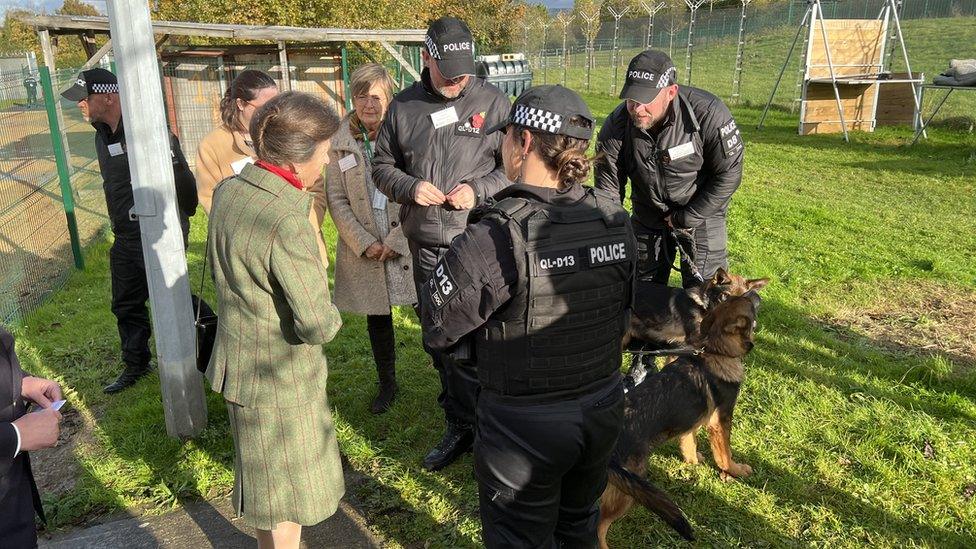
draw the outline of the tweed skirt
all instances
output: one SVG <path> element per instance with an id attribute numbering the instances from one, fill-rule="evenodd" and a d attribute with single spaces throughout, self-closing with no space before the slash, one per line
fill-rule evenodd
<path id="1" fill-rule="evenodd" d="M 332 418 L 326 398 L 291 407 L 244 407 L 227 401 L 231 429 L 235 448 L 235 479 L 233 502 L 236 513 L 249 526 L 263 530 L 273 530 L 278 523 L 287 521 L 309 526 L 319 523 L 334 514 L 345 489 L 341 462 Z"/>

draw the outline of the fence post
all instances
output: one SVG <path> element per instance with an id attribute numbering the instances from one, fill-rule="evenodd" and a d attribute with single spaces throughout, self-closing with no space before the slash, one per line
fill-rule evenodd
<path id="1" fill-rule="evenodd" d="M 347 113 L 352 110 L 352 99 L 350 94 L 351 90 L 349 70 L 347 50 L 346 46 L 344 44 L 341 48 L 341 67 L 343 80 L 344 92 L 345 108 Z"/>
<path id="2" fill-rule="evenodd" d="M 74 204 L 74 199 L 70 179 L 70 174 L 67 156 L 62 141 L 62 136 L 56 110 L 56 104 L 59 100 L 54 91 L 49 67 L 43 66 L 39 70 L 46 108 L 62 197 L 62 201 L 65 212 L 74 262 L 77 269 L 84 269 L 84 260 L 81 249 Z"/>

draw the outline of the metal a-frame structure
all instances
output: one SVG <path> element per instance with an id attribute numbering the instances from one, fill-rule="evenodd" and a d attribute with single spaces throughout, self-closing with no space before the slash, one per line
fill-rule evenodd
<path id="1" fill-rule="evenodd" d="M 920 109 L 919 92 L 923 79 L 912 72 L 898 13 L 901 0 L 885 0 L 876 20 L 862 19 L 826 19 L 820 0 L 807 0 L 807 7 L 757 127 L 762 128 L 769 109 L 801 35 L 807 30 L 799 129 L 799 134 L 841 132 L 845 141 L 849 141 L 848 130 L 855 129 L 873 131 L 877 122 L 880 86 L 890 84 L 907 84 L 911 86 L 914 111 L 911 118 L 915 120 Z M 887 44 L 893 40 L 899 45 L 906 71 L 905 75 L 893 75 L 890 70 L 894 44 Z M 831 94 L 837 119 L 824 118 L 824 92 Z M 810 105 L 820 102 L 815 112 Z M 893 24 L 893 31 L 889 38 L 889 28 Z"/>

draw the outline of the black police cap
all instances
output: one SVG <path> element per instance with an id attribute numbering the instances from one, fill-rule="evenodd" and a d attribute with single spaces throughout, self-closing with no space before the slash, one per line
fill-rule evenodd
<path id="1" fill-rule="evenodd" d="M 675 83 L 675 67 L 670 57 L 664 52 L 649 49 L 642 52 L 633 58 L 628 66 L 625 83 L 619 97 L 623 99 L 629 99 L 642 104 L 649 103 L 655 99 L 661 90 Z"/>
<path id="2" fill-rule="evenodd" d="M 437 68 L 444 77 L 451 79 L 466 75 L 476 75 L 474 61 L 474 42 L 470 29 L 462 20 L 454 17 L 446 16 L 438 19 L 431 23 L 425 36 L 425 46 L 428 53 L 437 63 Z"/>
<path id="3" fill-rule="evenodd" d="M 592 137 L 595 120 L 588 106 L 576 92 L 560 85 L 543 85 L 530 88 L 521 94 L 512 106 L 509 117 L 487 130 L 487 134 L 506 129 L 510 125 L 518 125 L 534 130 L 588 140 Z M 585 120 L 584 124 L 570 123 L 573 117 L 579 117 Z"/>

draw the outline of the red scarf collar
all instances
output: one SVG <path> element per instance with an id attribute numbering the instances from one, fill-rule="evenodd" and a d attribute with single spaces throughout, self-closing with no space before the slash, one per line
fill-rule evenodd
<path id="1" fill-rule="evenodd" d="M 283 168 L 266 162 L 262 160 L 257 160 L 255 165 L 277 175 L 294 187 L 299 190 L 304 190 L 304 186 L 295 174 Z"/>

